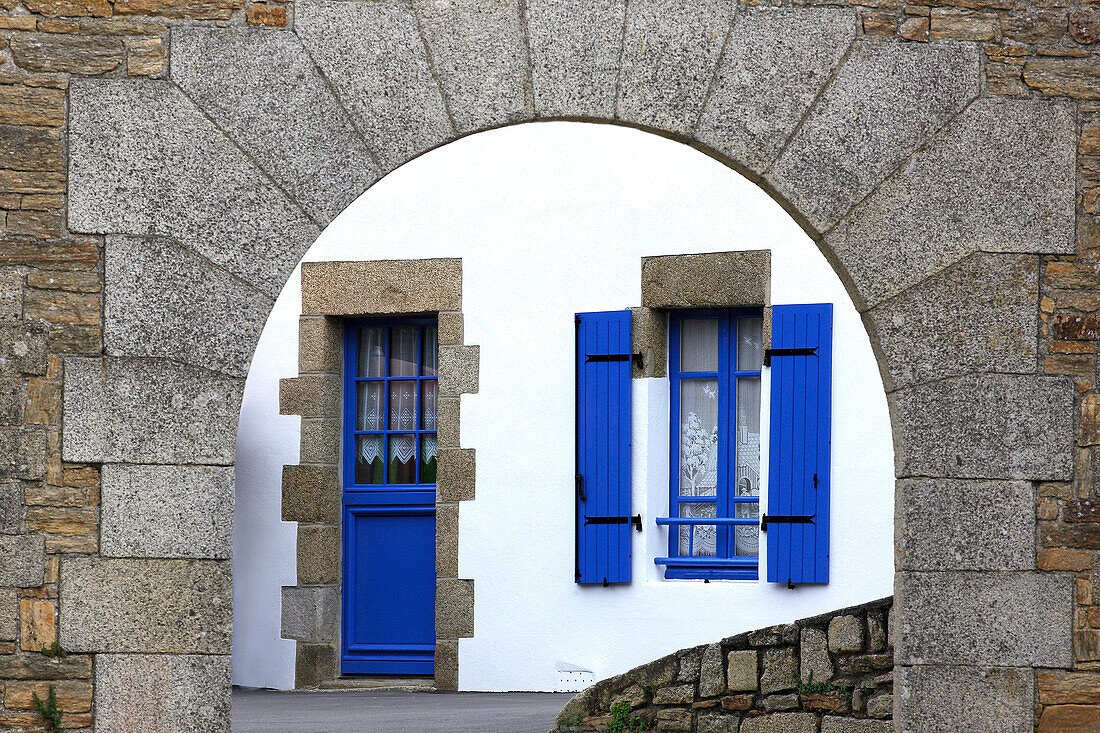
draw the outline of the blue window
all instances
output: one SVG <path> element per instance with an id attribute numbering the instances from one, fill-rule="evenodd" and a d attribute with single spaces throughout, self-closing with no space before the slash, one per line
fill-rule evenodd
<path id="1" fill-rule="evenodd" d="M 670 516 L 658 519 L 657 524 L 670 526 L 668 557 L 655 558 L 656 563 L 665 566 L 665 578 L 698 578 L 757 579 L 758 573 L 760 462 L 760 418 L 763 321 L 761 309 L 675 310 L 669 321 L 670 433 Z"/>

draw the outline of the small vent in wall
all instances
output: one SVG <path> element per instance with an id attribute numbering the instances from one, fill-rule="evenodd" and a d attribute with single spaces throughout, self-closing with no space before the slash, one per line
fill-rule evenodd
<path id="1" fill-rule="evenodd" d="M 595 676 L 592 671 L 570 663 L 557 663 L 558 679 L 556 691 L 561 692 L 579 692 L 595 683 Z"/>

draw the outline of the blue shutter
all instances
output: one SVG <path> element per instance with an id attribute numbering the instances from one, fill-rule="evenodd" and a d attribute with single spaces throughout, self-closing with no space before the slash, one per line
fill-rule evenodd
<path id="1" fill-rule="evenodd" d="M 631 579 L 631 525 L 628 518 L 631 508 L 631 311 L 576 314 L 576 583 L 629 583 Z"/>
<path id="2" fill-rule="evenodd" d="M 766 514 L 777 519 L 767 523 L 767 578 L 769 582 L 790 583 L 827 583 L 829 560 L 829 514 L 831 435 L 831 368 L 832 304 L 774 306 L 772 310 L 771 398 L 770 421 L 768 505 Z M 784 354 L 781 350 L 813 348 L 814 354 Z M 785 518 L 812 517 L 812 522 L 784 522 Z"/>

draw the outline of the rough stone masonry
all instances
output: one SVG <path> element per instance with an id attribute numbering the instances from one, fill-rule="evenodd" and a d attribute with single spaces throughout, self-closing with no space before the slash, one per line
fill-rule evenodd
<path id="1" fill-rule="evenodd" d="M 1100 316 L 1100 9 L 1067 0 L 883 0 L 739 5 L 728 0 L 414 0 L 251 2 L 247 0 L 0 0 L 0 604 L 0 728 L 33 729 L 41 724 L 30 697 L 54 684 L 68 728 L 163 731 L 228 729 L 230 586 L 226 522 L 180 523 L 172 531 L 142 532 L 162 512 L 228 519 L 237 413 L 246 365 L 273 299 L 294 264 L 330 218 L 386 171 L 460 135 L 504 124 L 559 118 L 611 121 L 661 132 L 717 155 L 775 195 L 825 250 L 864 316 L 889 394 L 898 460 L 894 719 L 900 730 L 1083 730 L 1100 726 L 1100 563 L 1100 399 L 1095 362 Z M 152 475 L 169 477 L 150 495 L 132 489 Z M 56 641 L 68 655 L 43 656 Z"/>

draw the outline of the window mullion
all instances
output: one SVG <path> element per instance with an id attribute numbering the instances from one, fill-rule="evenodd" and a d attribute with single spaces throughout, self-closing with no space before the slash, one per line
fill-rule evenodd
<path id="1" fill-rule="evenodd" d="M 719 407 L 718 412 L 718 448 L 717 507 L 716 516 L 721 517 L 731 517 L 729 497 L 729 473 L 730 419 L 732 402 L 730 373 L 731 355 L 735 350 L 735 344 L 731 343 L 730 330 L 730 316 L 728 311 L 723 311 L 719 319 L 718 342 L 719 351 L 718 358 Z M 730 557 L 729 544 L 730 528 L 723 526 L 717 528 L 716 557 Z"/>

